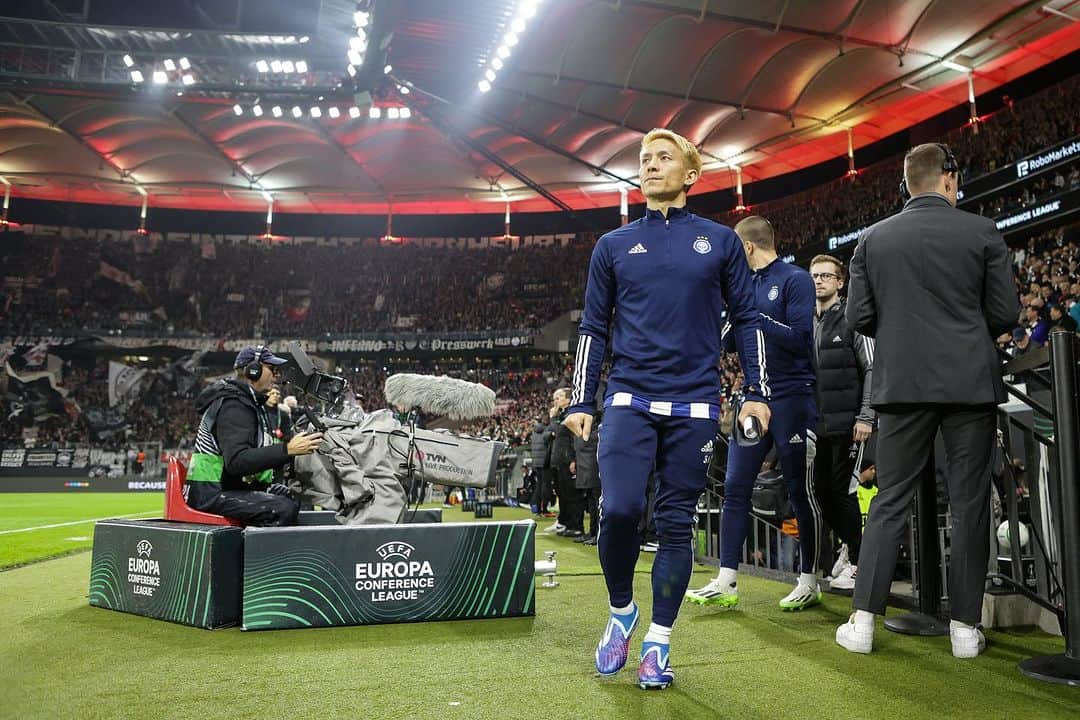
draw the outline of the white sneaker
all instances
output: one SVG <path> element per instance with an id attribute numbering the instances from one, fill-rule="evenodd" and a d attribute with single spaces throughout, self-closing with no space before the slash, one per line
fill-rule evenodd
<path id="1" fill-rule="evenodd" d="M 738 603 L 738 592 L 736 583 L 724 584 L 719 578 L 715 578 L 698 590 L 688 589 L 684 597 L 689 601 L 701 605 L 715 605 L 728 608 L 735 607 Z"/>
<path id="2" fill-rule="evenodd" d="M 857 625 L 855 621 L 855 613 L 852 613 L 847 622 L 837 628 L 835 638 L 837 643 L 848 651 L 863 654 L 872 652 L 874 628 L 873 623 L 868 626 Z"/>
<path id="3" fill-rule="evenodd" d="M 855 586 L 855 582 L 857 574 L 857 566 L 849 564 L 847 564 L 843 569 L 830 583 L 829 588 L 835 590 L 853 590 Z"/>
<path id="4" fill-rule="evenodd" d="M 953 620 L 950 624 L 950 635 L 953 657 L 965 659 L 974 658 L 984 651 L 986 646 L 985 636 L 978 627 L 973 627 Z"/>
<path id="5" fill-rule="evenodd" d="M 645 542 L 646 543 L 641 544 L 640 549 L 643 552 L 652 553 L 656 553 L 659 548 L 659 543 L 655 541 Z"/>
<path id="6" fill-rule="evenodd" d="M 841 545 L 838 557 L 829 574 L 831 577 L 836 578 L 840 576 L 845 568 L 850 564 L 849 551 L 847 543 Z"/>
<path id="7" fill-rule="evenodd" d="M 799 582 L 789 594 L 779 601 L 779 605 L 782 610 L 789 611 L 798 611 L 814 605 L 820 604 L 822 597 L 822 593 L 820 589 L 820 585 L 816 584 L 812 587 Z"/>
<path id="8" fill-rule="evenodd" d="M 548 533 L 554 533 L 565 529 L 566 526 L 556 521 L 556 522 L 544 529 L 543 532 Z"/>

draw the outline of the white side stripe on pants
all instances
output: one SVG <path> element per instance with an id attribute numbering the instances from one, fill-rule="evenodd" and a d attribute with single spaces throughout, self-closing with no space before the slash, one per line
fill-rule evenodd
<path id="1" fill-rule="evenodd" d="M 818 559 L 819 551 L 818 544 L 821 538 L 821 512 L 814 491 L 814 469 L 816 457 L 816 434 L 807 428 L 805 489 L 807 496 L 807 500 L 813 520 L 813 533 L 815 554 L 812 560 L 812 572 L 816 573 L 818 569 Z"/>

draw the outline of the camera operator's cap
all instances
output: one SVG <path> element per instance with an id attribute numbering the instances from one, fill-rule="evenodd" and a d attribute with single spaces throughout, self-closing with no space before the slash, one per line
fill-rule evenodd
<path id="1" fill-rule="evenodd" d="M 1018 341 L 1024 338 L 1029 333 L 1023 328 L 1015 328 L 1011 334 L 1014 341 Z"/>
<path id="2" fill-rule="evenodd" d="M 234 368 L 241 368 L 256 362 L 278 366 L 286 364 L 289 361 L 275 355 L 266 346 L 248 346 L 241 350 L 238 354 L 234 362 Z"/>

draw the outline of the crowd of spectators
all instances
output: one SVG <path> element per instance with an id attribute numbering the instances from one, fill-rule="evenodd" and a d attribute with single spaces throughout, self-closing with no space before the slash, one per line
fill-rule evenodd
<path id="1" fill-rule="evenodd" d="M 190 448 L 198 421 L 193 402 L 201 384 L 183 393 L 159 372 L 170 363 L 165 358 L 144 362 L 146 372 L 135 401 L 111 408 L 108 396 L 108 363 L 81 364 L 74 361 L 64 361 L 59 385 L 67 394 L 66 410 L 42 417 L 31 425 L 17 415 L 0 414 L 0 440 L 11 442 L 29 436 L 37 447 L 60 447 L 90 443 L 108 449 L 120 449 L 133 443 L 160 442 L 164 448 Z M 497 394 L 496 414 L 490 418 L 466 423 L 459 429 L 464 433 L 487 436 L 514 445 L 525 443 L 538 417 L 546 420 L 552 389 L 566 383 L 571 369 L 562 356 L 529 360 L 522 358 L 440 362 L 416 360 L 397 360 L 392 367 L 358 360 L 340 360 L 351 367 L 327 367 L 330 372 L 338 372 L 349 381 L 349 402 L 355 402 L 369 412 L 389 407 L 382 390 L 387 377 L 393 373 L 409 372 L 433 375 L 447 375 L 490 387 Z M 229 374 L 227 368 L 203 369 L 203 380 Z M 104 437 L 98 436 L 105 427 Z"/>
<path id="2" fill-rule="evenodd" d="M 535 330 L 580 304 L 591 246 L 588 238 L 566 246 L 473 250 L 423 248 L 413 245 L 362 247 L 218 244 L 208 258 L 200 246 L 176 242 L 47 240 L 8 233 L 0 253 L 5 279 L 0 291 L 0 335 L 83 329 L 142 329 L 163 334 L 194 333 L 225 337 L 280 336 L 317 337 L 326 333 L 431 332 Z"/>
<path id="3" fill-rule="evenodd" d="M 1032 238 L 1024 245 L 1013 250 L 1013 265 L 1016 275 L 1021 307 L 1021 313 L 1017 326 L 1011 333 L 998 339 L 999 345 L 1013 355 L 1024 354 L 1047 343 L 1050 330 L 1059 326 L 1075 333 L 1080 325 L 1080 225 L 1073 225 L 1044 233 Z"/>
<path id="4" fill-rule="evenodd" d="M 898 156 L 859 170 L 857 175 L 843 178 L 778 200 L 754 204 L 750 212 L 768 217 L 777 231 L 782 253 L 794 251 L 808 244 L 864 227 L 900 209 L 903 201 L 898 191 L 898 184 L 903 172 L 902 157 Z M 1004 97 L 1004 108 L 979 120 L 977 130 L 971 123 L 936 140 L 949 145 L 958 159 L 962 178 L 972 179 L 1010 164 L 1040 149 L 1080 134 L 1080 118 L 1075 109 L 1080 100 L 1080 79 L 1073 77 L 1020 101 Z M 1074 160 L 1073 166 L 1048 177 L 1040 176 L 1020 190 L 991 196 L 982 200 L 969 210 L 992 217 L 1029 204 L 1056 191 L 1080 185 L 1080 170 Z M 746 212 L 731 211 L 716 218 L 721 222 L 733 226 Z"/>
<path id="5" fill-rule="evenodd" d="M 568 246 L 476 250 L 428 249 L 409 244 L 371 247 L 275 244 L 206 246 L 138 238 L 134 241 L 44 240 L 7 232 L 0 259 L 5 271 L 0 293 L 0 335 L 76 329 L 142 329 L 162 333 L 195 333 L 221 337 L 315 337 L 323 334 L 535 330 L 580 304 L 593 237 L 584 233 Z M 767 216 L 776 228 L 782 254 L 867 225 L 899 209 L 903 201 L 896 190 L 903 160 L 897 156 L 841 179 L 777 200 L 754 205 L 750 211 Z M 1080 79 L 1071 78 L 1016 103 L 1007 98 L 1004 107 L 976 124 L 968 125 L 940 138 L 954 149 L 964 178 L 973 178 L 1080 133 Z M 1080 159 L 1007 190 L 975 199 L 969 209 L 995 218 L 1080 185 Z M 730 212 L 716 219 L 733 226 L 742 213 Z"/>
<path id="6" fill-rule="evenodd" d="M 42 240 L 8 232 L 0 256 L 4 270 L 0 298 L 0 335 L 57 333 L 66 329 L 141 328 L 160 333 L 197 333 L 219 337 L 297 337 L 368 332 L 534 331 L 581 303 L 592 237 L 583 236 L 568 246 L 473 250 L 426 249 L 411 245 L 348 248 L 317 245 L 217 245 L 209 252 L 204 246 L 170 242 Z M 190 445 L 194 431 L 193 390 L 182 391 L 151 369 L 138 401 L 118 410 L 108 404 L 108 361 L 65 361 L 62 386 L 68 394 L 64 412 L 50 414 L 34 424 L 37 445 L 91 443 L 118 446 L 134 442 L 160 442 L 168 448 Z M 497 392 L 499 412 L 491 419 L 465 424 L 463 431 L 519 444 L 526 442 L 536 421 L 546 421 L 552 389 L 569 384 L 568 356 L 526 356 L 499 359 L 398 360 L 386 365 L 362 359 L 336 359 L 364 409 L 384 408 L 383 381 L 392 372 L 443 374 L 485 384 Z M 992 115 L 943 138 L 953 149 L 967 178 L 1008 165 L 1038 149 L 1079 134 L 1080 82 L 1074 77 L 1018 103 L 1007 99 L 1004 108 Z M 1014 331 L 999 338 L 999 346 L 1011 355 L 1023 354 L 1046 343 L 1050 328 L 1059 325 L 1075 331 L 1080 317 L 1080 224 L 1040 234 L 1011 251 L 1023 308 Z M 770 218 L 787 250 L 862 226 L 899 209 L 897 187 L 902 161 L 896 157 L 847 178 L 752 209 Z M 1075 160 L 1003 192 L 982 197 L 971 209 L 992 218 L 1038 202 L 1043 198 L 1080 187 L 1080 164 Z M 721 359 L 722 398 L 727 401 L 739 390 L 741 379 L 736 356 Z M 25 418 L 0 413 L 0 440 L 9 442 L 25 435 Z M 732 213 L 719 219 L 732 225 L 739 217 Z"/>
<path id="7" fill-rule="evenodd" d="M 25 399 L 8 396 L 7 402 L 0 404 L 7 411 L 0 413 L 0 443 L 26 438 L 39 447 L 66 447 L 76 444 L 94 444 L 105 449 L 121 449 L 132 443 L 162 443 L 163 447 L 187 447 L 194 440 L 195 421 L 193 392 L 185 397 L 152 370 L 144 377 L 137 401 L 112 408 L 108 395 L 108 362 L 84 363 L 76 361 L 64 361 L 57 386 L 66 394 L 62 409 L 37 418 L 31 424 L 27 415 L 16 412 L 26 404 Z"/>

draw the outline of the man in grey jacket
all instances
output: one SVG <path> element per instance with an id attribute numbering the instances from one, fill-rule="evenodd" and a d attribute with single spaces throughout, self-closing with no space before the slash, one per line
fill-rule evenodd
<path id="1" fill-rule="evenodd" d="M 996 405 L 1006 398 L 994 339 L 1012 328 L 1020 308 L 1005 242 L 992 220 L 956 209 L 960 165 L 947 146 L 933 143 L 916 146 L 904 158 L 904 183 L 912 196 L 901 212 L 868 228 L 862 235 L 850 265 L 850 287 L 846 318 L 855 330 L 877 341 L 870 403 L 878 413 L 877 470 L 879 493 L 872 504 L 864 533 L 853 600 L 856 611 L 836 632 L 837 643 L 852 652 L 868 653 L 872 648 L 875 615 L 884 613 L 909 509 L 936 434 L 942 432 L 948 464 L 947 486 L 950 503 L 952 538 L 948 585 L 952 652 L 958 658 L 974 658 L 985 648 L 985 639 L 976 625 L 980 622 L 990 535 L 990 463 L 995 431 Z"/>
<path id="2" fill-rule="evenodd" d="M 839 260 L 829 255 L 818 255 L 812 260 L 810 268 L 816 294 L 816 308 L 814 328 L 817 405 L 818 409 L 814 491 L 826 522 L 843 544 L 832 572 L 831 589 L 850 590 L 854 588 L 862 533 L 860 512 L 856 492 L 858 482 L 853 477 L 853 472 L 873 429 L 875 414 L 870 402 L 874 341 L 853 330 L 845 319 L 845 301 L 838 295 L 846 280 L 845 268 Z"/>

